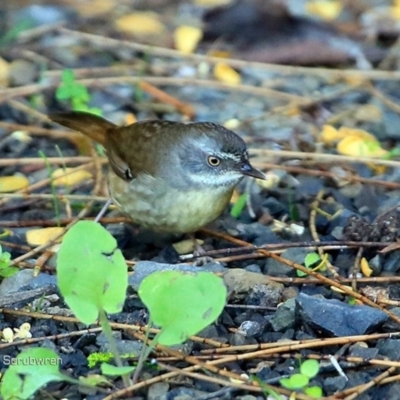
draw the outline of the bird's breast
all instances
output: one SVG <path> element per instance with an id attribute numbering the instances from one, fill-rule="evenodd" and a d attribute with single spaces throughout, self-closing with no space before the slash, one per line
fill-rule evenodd
<path id="1" fill-rule="evenodd" d="M 169 186 L 164 179 L 155 178 L 149 175 L 141 175 L 129 182 L 120 178 L 110 171 L 109 178 L 109 187 L 110 195 L 119 209 L 136 223 L 146 228 L 156 231 L 172 233 L 184 233 L 193 232 L 213 221 L 224 211 L 228 204 L 234 188 L 224 186 L 207 188 L 182 190 Z"/>

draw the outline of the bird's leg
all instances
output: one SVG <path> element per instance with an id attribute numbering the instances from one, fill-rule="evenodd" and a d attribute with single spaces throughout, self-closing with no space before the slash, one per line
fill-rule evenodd
<path id="1" fill-rule="evenodd" d="M 204 249 L 197 241 L 194 233 L 190 233 L 189 236 L 190 238 L 193 242 L 193 249 L 194 247 L 193 256 L 197 259 L 193 262 L 195 266 L 202 266 L 208 263 L 210 263 L 214 261 L 212 257 L 205 255 L 206 251 Z"/>
<path id="2" fill-rule="evenodd" d="M 99 221 L 104 215 L 110 205 L 113 199 L 109 198 L 99 213 L 96 217 L 94 221 L 95 222 L 99 222 Z"/>

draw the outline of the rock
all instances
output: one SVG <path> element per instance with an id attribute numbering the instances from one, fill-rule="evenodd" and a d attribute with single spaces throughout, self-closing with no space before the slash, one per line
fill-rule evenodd
<path id="1" fill-rule="evenodd" d="M 153 384 L 148 388 L 147 395 L 147 400 L 167 400 L 167 395 L 169 388 L 169 384 L 166 382 L 160 382 Z"/>
<path id="2" fill-rule="evenodd" d="M 248 295 L 245 300 L 245 304 L 250 305 L 255 305 L 265 307 L 275 307 L 281 301 L 282 291 L 283 293 L 283 288 L 270 285 L 260 284 L 256 284 L 250 291 Z"/>
<path id="3" fill-rule="evenodd" d="M 129 276 L 128 283 L 136 290 L 138 290 L 140 284 L 144 278 L 151 274 L 155 272 L 164 271 L 175 271 L 190 272 L 195 273 L 207 271 L 212 272 L 222 272 L 226 270 L 220 264 L 216 263 L 212 263 L 204 265 L 200 268 L 187 264 L 165 264 L 159 263 L 152 261 L 139 261 L 135 266 L 135 270 L 133 274 Z"/>
<path id="4" fill-rule="evenodd" d="M 326 334 L 338 337 L 346 336 L 367 334 L 388 320 L 388 316 L 381 311 L 367 306 L 352 306 L 337 300 L 331 300 L 315 297 L 300 293 L 296 299 L 296 314 L 303 322 L 315 329 L 320 330 Z"/>
<path id="5" fill-rule="evenodd" d="M 263 300 L 265 304 L 270 301 L 274 303 L 278 297 L 279 299 L 284 287 L 282 284 L 272 281 L 266 275 L 251 272 L 241 269 L 231 269 L 223 274 L 223 280 L 228 289 L 228 293 L 242 294 L 250 292 L 256 285 L 260 285 L 259 288 L 261 292 L 261 297 L 265 297 L 265 301 Z"/>
<path id="6" fill-rule="evenodd" d="M 239 326 L 238 330 L 238 334 L 239 333 L 246 337 L 252 337 L 258 335 L 261 331 L 261 324 L 256 321 L 245 321 Z"/>
<path id="7" fill-rule="evenodd" d="M 270 321 L 272 327 L 274 331 L 278 332 L 282 332 L 286 330 L 294 327 L 295 323 L 295 299 L 289 299 L 280 305 Z"/>
<path id="8" fill-rule="evenodd" d="M 268 258 L 265 263 L 264 272 L 271 276 L 280 276 L 295 275 L 295 269 L 272 258 Z M 284 251 L 281 256 L 294 262 L 302 265 L 304 262 L 306 256 L 310 251 L 304 248 L 291 248 Z"/>
<path id="9" fill-rule="evenodd" d="M 386 356 L 390 359 L 393 360 L 398 360 L 400 357 L 400 339 L 380 339 L 382 340 L 378 340 L 377 347 L 379 351 L 379 354 Z"/>
<path id="10" fill-rule="evenodd" d="M 379 352 L 379 349 L 374 347 L 375 348 L 370 348 L 363 346 L 358 343 L 354 344 L 356 345 L 350 346 L 349 351 L 349 355 L 355 357 L 360 357 L 364 359 L 376 359 Z"/>
<path id="11" fill-rule="evenodd" d="M 11 293 L 17 292 L 21 288 L 28 285 L 35 277 L 33 275 L 33 270 L 29 269 L 21 270 L 14 275 L 8 278 L 3 279 L 0 285 L 0 297 L 4 296 Z"/>
<path id="12" fill-rule="evenodd" d="M 339 391 L 343 390 L 346 385 L 347 381 L 345 377 L 340 376 L 336 376 L 334 377 L 330 377 L 324 380 L 323 383 L 324 392 L 327 394 L 332 394 Z"/>

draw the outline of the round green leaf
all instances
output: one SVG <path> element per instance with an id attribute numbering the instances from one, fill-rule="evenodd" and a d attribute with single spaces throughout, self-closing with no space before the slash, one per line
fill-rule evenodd
<path id="1" fill-rule="evenodd" d="M 319 255 L 317 253 L 313 252 L 312 253 L 308 253 L 305 258 L 305 262 L 304 260 L 305 265 L 307 268 L 311 268 L 312 265 L 320 261 L 321 261 L 321 259 Z"/>
<path id="2" fill-rule="evenodd" d="M 91 221 L 80 221 L 70 229 L 64 237 L 58 254 L 57 267 L 58 284 L 65 301 L 77 317 L 85 324 L 91 324 L 96 320 L 101 309 L 109 313 L 116 313 L 121 311 L 125 299 L 128 280 L 126 264 L 121 252 L 117 247 L 116 241 L 108 231 L 99 224 Z"/>
<path id="3" fill-rule="evenodd" d="M 69 380 L 68 377 L 63 375 L 59 370 L 60 359 L 54 351 L 44 348 L 30 348 L 21 352 L 6 371 L 4 375 L 0 389 L 0 393 L 4 400 L 13 399 L 28 399 L 40 388 L 50 382 L 57 381 Z"/>
<path id="4" fill-rule="evenodd" d="M 159 337 L 159 343 L 166 345 L 172 345 L 184 342 L 189 336 L 194 335 L 216 320 L 223 310 L 226 299 L 227 291 L 222 279 L 209 272 L 201 272 L 193 274 L 176 271 L 164 271 L 151 274 L 142 281 L 138 291 L 140 297 L 149 310 L 151 321 L 162 328 Z"/>
<path id="5" fill-rule="evenodd" d="M 136 368 L 136 366 L 127 366 L 119 367 L 106 363 L 102 363 L 101 366 L 101 370 L 102 374 L 110 376 L 119 376 L 132 373 Z"/>
<path id="6" fill-rule="evenodd" d="M 310 359 L 303 362 L 300 367 L 300 371 L 301 373 L 309 378 L 313 378 L 314 377 L 318 374 L 319 370 L 319 365 L 318 361 L 313 359 Z"/>
<path id="7" fill-rule="evenodd" d="M 281 385 L 291 390 L 300 389 L 308 385 L 309 381 L 309 379 L 305 376 L 301 374 L 294 374 L 289 377 L 290 378 L 285 378 L 280 380 Z"/>
<path id="8" fill-rule="evenodd" d="M 304 393 L 311 397 L 316 398 L 321 398 L 323 395 L 321 387 L 317 386 L 311 386 L 313 387 L 308 387 L 304 389 Z"/>

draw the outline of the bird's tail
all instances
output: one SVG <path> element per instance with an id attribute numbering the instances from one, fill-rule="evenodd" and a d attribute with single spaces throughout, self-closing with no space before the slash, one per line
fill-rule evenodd
<path id="1" fill-rule="evenodd" d="M 71 111 L 67 112 L 61 112 L 48 115 L 51 120 L 59 124 L 80 132 L 88 136 L 97 142 L 104 145 L 105 141 L 105 134 L 108 130 L 117 128 L 117 126 L 111 122 L 101 117 L 87 112 L 75 111 Z"/>

